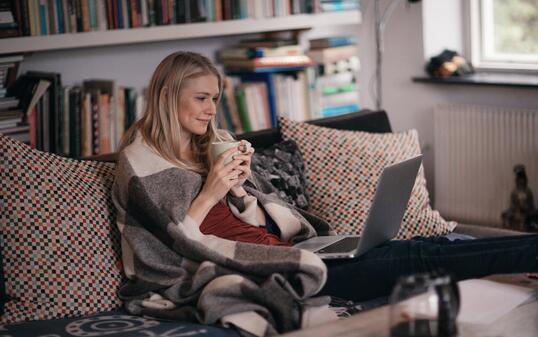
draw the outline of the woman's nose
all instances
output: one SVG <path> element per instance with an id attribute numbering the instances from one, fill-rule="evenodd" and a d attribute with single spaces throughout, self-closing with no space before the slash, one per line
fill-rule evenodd
<path id="1" fill-rule="evenodd" d="M 217 110 L 217 103 L 212 101 L 209 103 L 209 107 L 206 110 L 208 114 L 215 115 Z"/>

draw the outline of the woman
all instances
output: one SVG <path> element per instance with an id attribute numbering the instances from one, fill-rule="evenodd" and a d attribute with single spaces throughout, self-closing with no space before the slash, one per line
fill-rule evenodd
<path id="1" fill-rule="evenodd" d="M 253 312 L 276 331 L 283 332 L 315 320 L 307 308 L 325 306 L 326 300 L 309 299 L 317 292 L 358 301 L 389 294 L 397 278 L 401 275 L 444 268 L 462 279 L 497 273 L 538 271 L 538 235 L 489 239 L 450 241 L 440 238 L 390 242 L 374 249 L 357 259 L 324 263 L 312 254 L 290 247 L 291 243 L 316 235 L 331 235 L 332 231 L 326 222 L 310 214 L 287 205 L 272 194 L 270 186 L 251 173 L 250 166 L 253 150 L 247 141 L 215 158 L 209 158 L 209 145 L 214 141 L 232 139 L 229 134 L 215 127 L 216 107 L 222 91 L 222 77 L 208 59 L 196 53 L 178 52 L 166 57 L 157 68 L 150 82 L 147 107 L 144 116 L 128 131 L 123 140 L 114 189 L 114 200 L 118 209 L 118 224 L 122 234 L 124 268 L 129 281 L 119 292 L 131 312 L 177 318 L 191 318 L 203 311 L 203 317 L 196 317 L 205 323 L 230 322 L 252 333 L 263 335 L 268 331 L 246 323 L 240 315 L 247 311 Z M 211 306 L 223 299 L 230 296 L 242 304 L 218 313 Z M 224 160 L 231 156 L 233 160 L 225 165 Z M 210 294 L 221 299 L 212 302 Z M 232 288 L 237 290 L 232 297 L 229 292 Z M 300 305 L 299 313 L 292 309 Z"/>

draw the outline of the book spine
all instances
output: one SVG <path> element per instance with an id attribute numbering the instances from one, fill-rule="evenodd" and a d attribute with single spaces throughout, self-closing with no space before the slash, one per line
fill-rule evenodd
<path id="1" fill-rule="evenodd" d="M 243 131 L 246 132 L 252 131 L 251 123 L 248 116 L 246 101 L 245 96 L 245 92 L 241 88 L 237 88 L 235 94 L 235 95 L 237 106 L 238 113 L 240 118 Z"/>
<path id="2" fill-rule="evenodd" d="M 111 153 L 111 141 L 110 137 L 111 133 L 110 106 L 110 95 L 102 93 L 98 95 L 97 100 L 98 98 L 98 144 L 97 146 L 99 154 Z"/>
<path id="3" fill-rule="evenodd" d="M 156 1 L 158 2 L 159 0 L 147 0 L 148 4 L 148 13 L 149 25 L 152 26 L 156 26 L 158 23 L 158 15 L 156 7 Z"/>
<path id="4" fill-rule="evenodd" d="M 122 26 L 125 30 L 126 29 L 130 28 L 130 17 L 129 4 L 129 0 L 121 0 L 122 18 Z"/>
<path id="5" fill-rule="evenodd" d="M 73 87 L 69 92 L 69 127 L 70 131 L 69 136 L 69 152 L 68 152 L 71 157 L 77 158 L 81 156 L 81 136 L 82 138 L 81 129 L 81 92 L 79 87 Z"/>
<path id="6" fill-rule="evenodd" d="M 68 0 L 60 0 L 61 2 L 62 13 L 63 21 L 62 33 L 67 33 L 71 32 L 71 26 L 70 28 L 71 23 L 70 19 L 69 8 Z"/>
<path id="7" fill-rule="evenodd" d="M 106 0 L 95 0 L 96 2 L 96 30 L 100 31 L 104 31 L 108 29 L 107 7 Z"/>
<path id="8" fill-rule="evenodd" d="M 55 0 L 56 7 L 57 21 L 57 34 L 61 34 L 65 33 L 65 23 L 64 14 L 63 1 L 61 0 Z"/>
<path id="9" fill-rule="evenodd" d="M 90 17 L 88 0 L 80 0 L 81 19 L 82 27 L 82 32 L 89 32 L 90 30 Z"/>
<path id="10" fill-rule="evenodd" d="M 62 152 L 64 155 L 69 156 L 71 136 L 71 130 L 70 125 L 71 127 L 70 118 L 70 108 L 69 101 L 70 97 L 69 93 L 71 88 L 67 86 L 63 88 L 62 95 L 62 113 L 63 117 L 62 122 Z"/>
<path id="11" fill-rule="evenodd" d="M 149 16 L 148 1 L 146 0 L 140 0 L 140 10 L 141 24 L 144 28 L 145 27 L 149 26 Z"/>
<path id="12" fill-rule="evenodd" d="M 81 156 L 88 156 L 92 155 L 92 116 L 91 93 L 84 93 L 82 104 L 81 115 Z"/>
<path id="13" fill-rule="evenodd" d="M 91 154 L 94 155 L 99 154 L 99 147 L 100 149 L 99 142 L 100 139 L 99 134 L 100 133 L 99 126 L 99 102 L 100 92 L 99 91 L 95 92 L 91 92 L 90 98 L 91 118 Z"/>
<path id="14" fill-rule="evenodd" d="M 50 34 L 58 34 L 59 32 L 59 27 L 58 14 L 59 14 L 57 5 L 56 0 L 48 0 L 48 6 L 49 14 L 48 12 L 49 18 L 49 30 Z"/>
<path id="15" fill-rule="evenodd" d="M 139 13 L 140 11 L 138 4 L 138 0 L 130 0 L 130 4 L 131 22 L 132 23 L 131 27 L 135 28 L 140 27 Z"/>
<path id="16" fill-rule="evenodd" d="M 115 131 L 112 139 L 112 151 L 116 151 L 122 138 L 125 131 L 126 119 L 126 89 L 122 87 L 119 87 L 116 93 L 116 100 L 115 104 L 116 108 L 116 113 L 112 115 L 112 118 L 115 118 Z"/>
<path id="17" fill-rule="evenodd" d="M 48 18 L 46 0 L 38 0 L 38 5 L 40 29 L 40 34 L 38 35 L 48 35 Z"/>

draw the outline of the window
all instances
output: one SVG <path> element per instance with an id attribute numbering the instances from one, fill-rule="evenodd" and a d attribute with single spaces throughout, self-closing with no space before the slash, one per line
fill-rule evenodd
<path id="1" fill-rule="evenodd" d="M 478 68 L 501 69 L 531 69 L 538 70 L 538 0 L 472 0 L 469 7 L 471 35 L 470 48 L 473 64 Z"/>

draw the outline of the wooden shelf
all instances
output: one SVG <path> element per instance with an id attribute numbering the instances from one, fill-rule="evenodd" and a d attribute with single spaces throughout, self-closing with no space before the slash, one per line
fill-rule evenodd
<path id="1" fill-rule="evenodd" d="M 344 11 L 339 12 L 312 14 L 304 14 L 279 17 L 258 19 L 248 18 L 248 19 L 160 26 L 117 30 L 98 31 L 82 33 L 76 33 L 0 39 L 0 54 L 22 53 L 55 50 L 130 44 L 185 39 L 257 33 L 290 30 L 309 29 L 319 27 L 352 24 L 359 24 L 361 20 L 361 11 Z"/>

